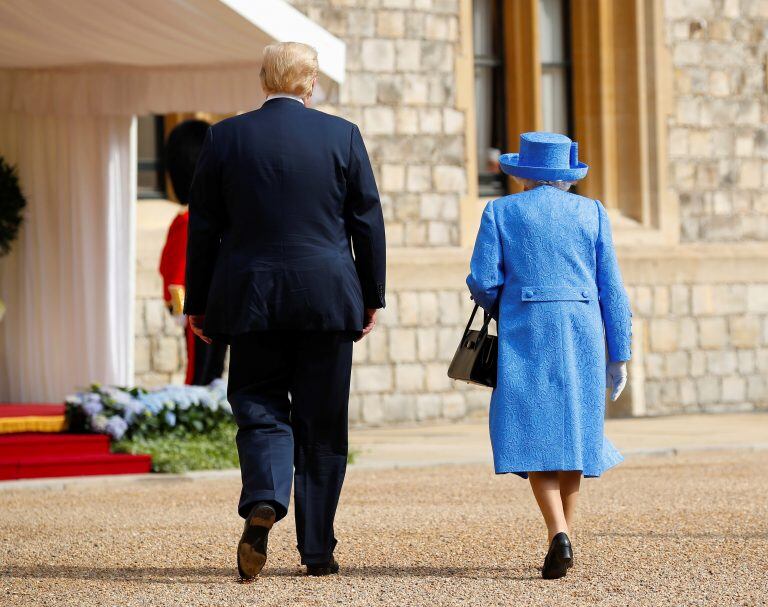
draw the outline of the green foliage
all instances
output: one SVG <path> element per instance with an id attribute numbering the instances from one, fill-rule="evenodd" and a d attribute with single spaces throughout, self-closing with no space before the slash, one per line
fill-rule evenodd
<path id="1" fill-rule="evenodd" d="M 239 467 L 239 461 L 235 439 L 237 428 L 233 422 L 223 422 L 204 434 L 189 433 L 178 428 L 169 434 L 147 438 L 134 437 L 113 443 L 112 451 L 118 453 L 151 454 L 154 472 L 178 473 L 196 470 L 230 469 Z M 351 449 L 347 458 L 350 464 L 354 463 L 357 452 Z"/>
<path id="2" fill-rule="evenodd" d="M 235 440 L 237 427 L 231 423 L 222 423 L 203 434 L 192 434 L 179 430 L 165 435 L 145 438 L 135 437 L 113 443 L 112 450 L 117 453 L 148 454 L 152 455 L 153 471 L 176 473 L 195 470 L 237 468 L 239 464 Z"/>
<path id="3" fill-rule="evenodd" d="M 3 157 L 0 157 L 0 257 L 9 253 L 11 244 L 16 239 L 23 217 L 22 212 L 27 204 L 20 187 L 16 168 L 8 164 Z"/>

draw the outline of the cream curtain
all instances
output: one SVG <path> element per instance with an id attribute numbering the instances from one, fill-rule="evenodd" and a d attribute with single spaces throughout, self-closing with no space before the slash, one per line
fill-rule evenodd
<path id="1" fill-rule="evenodd" d="M 94 381 L 122 384 L 132 381 L 133 347 L 135 168 L 134 119 L 130 116 L 74 116 L 1 113 L 0 118 L 0 153 L 11 163 L 18 166 L 21 183 L 28 201 L 25 225 L 10 255 L 0 260 L 0 297 L 5 300 L 8 310 L 4 321 L 0 323 L 0 401 L 59 402 L 75 388 Z"/>

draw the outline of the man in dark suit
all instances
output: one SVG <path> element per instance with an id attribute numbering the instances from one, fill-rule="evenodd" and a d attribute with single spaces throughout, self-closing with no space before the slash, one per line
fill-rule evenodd
<path id="1" fill-rule="evenodd" d="M 197 167 L 191 194 L 185 310 L 195 331 L 207 340 L 223 340 L 231 344 L 228 395 L 238 427 L 237 441 L 243 484 L 238 513 L 247 520 L 237 553 L 240 577 L 250 580 L 260 572 L 266 559 L 267 537 L 272 525 L 287 514 L 292 481 L 295 477 L 295 513 L 298 550 L 310 576 L 336 573 L 334 518 L 346 468 L 348 404 L 353 342 L 373 330 L 377 309 L 385 306 L 385 235 L 380 200 L 368 156 L 358 128 L 348 121 L 307 108 L 317 76 L 317 52 L 300 43 L 280 43 L 265 48 L 261 77 L 267 100 L 260 109 L 220 122 L 209 129 Z"/>

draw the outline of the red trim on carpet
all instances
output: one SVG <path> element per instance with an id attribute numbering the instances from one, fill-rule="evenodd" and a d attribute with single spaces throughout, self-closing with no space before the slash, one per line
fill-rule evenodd
<path id="1" fill-rule="evenodd" d="M 109 454 L 110 445 L 109 436 L 102 434 L 73 434 L 63 433 L 59 434 L 43 433 L 18 433 L 14 434 L 0 435 L 0 459 L 10 458 L 14 457 L 19 458 L 27 456 L 76 455 L 101 454 Z"/>
<path id="2" fill-rule="evenodd" d="M 31 403 L 27 404 L 21 403 L 0 403 L 0 418 L 5 417 L 47 416 L 60 416 L 65 414 L 65 405 L 61 404 L 43 404 Z"/>
<path id="3" fill-rule="evenodd" d="M 147 455 L 107 454 L 25 457 L 21 459 L 7 458 L 0 458 L 0 479 L 5 480 L 28 478 L 98 475 L 132 474 L 147 473 L 151 470 L 151 457 Z"/>

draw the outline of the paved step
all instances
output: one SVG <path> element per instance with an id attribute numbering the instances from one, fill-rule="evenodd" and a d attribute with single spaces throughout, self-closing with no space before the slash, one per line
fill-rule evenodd
<path id="1" fill-rule="evenodd" d="M 19 433 L 15 434 L 0 435 L 0 459 L 4 458 L 32 456 L 109 454 L 109 436 L 102 434 L 33 433 Z"/>
<path id="2" fill-rule="evenodd" d="M 105 454 L 25 456 L 5 457 L 0 458 L 0 480 L 31 478 L 129 474 L 149 473 L 151 469 L 151 457 L 146 455 L 112 454 Z"/>

